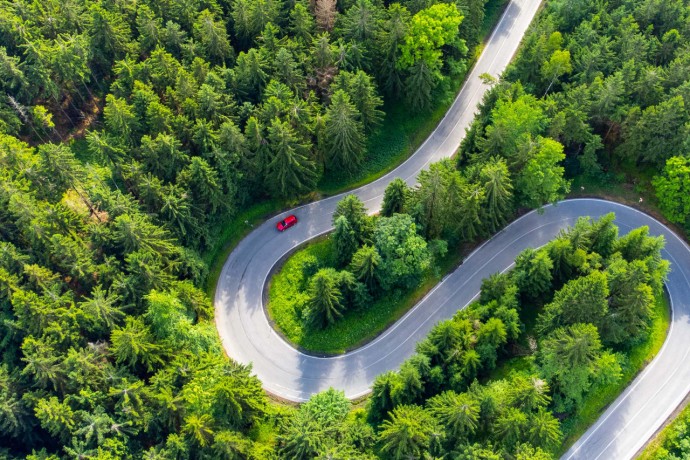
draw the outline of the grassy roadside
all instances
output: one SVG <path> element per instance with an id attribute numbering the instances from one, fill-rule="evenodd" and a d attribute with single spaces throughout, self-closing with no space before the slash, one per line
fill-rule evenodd
<path id="1" fill-rule="evenodd" d="M 452 103 L 456 95 L 464 82 L 464 76 L 454 80 L 446 93 L 437 95 L 434 112 L 412 116 L 407 108 L 401 103 L 384 108 L 386 116 L 378 133 L 368 140 L 367 162 L 355 176 L 323 178 L 316 192 L 307 198 L 314 199 L 343 192 L 366 184 L 384 175 L 399 165 L 413 153 L 436 127 Z M 209 268 L 205 286 L 208 297 L 213 298 L 217 281 L 225 261 L 232 250 L 254 225 L 292 204 L 282 200 L 266 200 L 252 205 L 240 214 L 222 221 L 212 230 L 214 245 L 203 252 L 202 258 Z M 482 42 L 488 39 L 493 28 L 498 22 L 509 0 L 487 0 L 485 17 L 481 28 Z M 481 42 L 476 48 L 468 64 L 468 72 L 484 48 Z"/>
<path id="2" fill-rule="evenodd" d="M 654 309 L 654 318 L 648 339 L 632 347 L 622 367 L 622 378 L 615 384 L 599 388 L 589 393 L 582 408 L 576 415 L 565 420 L 562 425 L 564 440 L 560 448 L 556 453 L 557 457 L 561 456 L 599 417 L 605 410 L 625 389 L 632 381 L 656 355 L 665 341 L 671 318 L 669 302 L 665 295 L 657 296 Z"/>
<path id="3" fill-rule="evenodd" d="M 690 405 L 686 405 L 675 417 L 672 422 L 659 431 L 639 455 L 638 460 L 654 460 L 668 458 L 669 452 L 670 444 L 678 442 L 680 438 L 685 438 L 688 434 L 688 424 L 690 421 Z M 680 405 L 687 404 L 687 399 Z"/>
<path id="4" fill-rule="evenodd" d="M 670 228 L 683 239 L 688 241 L 688 234 L 682 227 L 669 222 L 665 218 L 659 208 L 652 183 L 653 178 L 656 173 L 651 167 L 640 168 L 632 164 L 617 164 L 610 173 L 603 175 L 599 178 L 590 178 L 580 175 L 572 177 L 571 192 L 567 198 L 598 198 L 610 200 L 636 208 L 650 215 Z"/>
<path id="5" fill-rule="evenodd" d="M 445 274 L 449 272 L 461 262 L 464 251 L 457 249 L 449 249 L 448 254 L 425 273 L 421 283 L 417 288 L 405 291 L 396 290 L 378 299 L 365 309 L 346 311 L 343 318 L 333 325 L 322 330 L 305 329 L 301 320 L 301 314 L 306 301 L 306 295 L 302 291 L 305 281 L 301 271 L 301 266 L 305 259 L 314 256 L 325 266 L 334 265 L 335 253 L 331 240 L 326 237 L 308 244 L 291 256 L 271 280 L 267 309 L 274 326 L 287 340 L 304 350 L 316 353 L 337 354 L 361 346 L 374 338 L 400 318 L 437 284 Z"/>

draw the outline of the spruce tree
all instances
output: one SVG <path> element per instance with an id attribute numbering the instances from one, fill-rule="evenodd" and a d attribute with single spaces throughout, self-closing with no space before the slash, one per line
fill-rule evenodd
<path id="1" fill-rule="evenodd" d="M 323 134 L 325 138 L 325 152 L 326 168 L 333 170 L 345 170 L 351 172 L 360 165 L 364 157 L 365 151 L 364 135 L 362 123 L 358 121 L 360 114 L 350 100 L 349 96 L 342 90 L 338 90 L 334 94 L 327 110 Z"/>
<path id="2" fill-rule="evenodd" d="M 337 264 L 342 265 L 348 263 L 357 249 L 357 239 L 352 227 L 345 216 L 339 216 L 335 221 L 335 229 L 332 236 L 336 250 L 337 258 Z"/>
<path id="3" fill-rule="evenodd" d="M 394 178 L 388 185 L 385 190 L 381 212 L 381 215 L 385 217 L 389 217 L 396 213 L 400 213 L 404 210 L 407 197 L 409 193 L 409 188 L 403 179 L 399 178 Z"/>
<path id="4" fill-rule="evenodd" d="M 276 196 L 293 197 L 312 190 L 315 185 L 317 176 L 314 163 L 308 158 L 309 146 L 300 142 L 293 130 L 288 124 L 276 118 L 268 129 L 268 140 L 271 158 L 267 168 L 267 176 L 268 186 Z"/>
<path id="5" fill-rule="evenodd" d="M 338 277 L 336 271 L 331 268 L 326 268 L 318 271 L 310 281 L 308 290 L 307 311 L 307 318 L 310 324 L 318 328 L 322 328 L 335 322 L 338 318 L 342 317 L 342 313 L 344 309 L 342 294 L 338 286 Z"/>

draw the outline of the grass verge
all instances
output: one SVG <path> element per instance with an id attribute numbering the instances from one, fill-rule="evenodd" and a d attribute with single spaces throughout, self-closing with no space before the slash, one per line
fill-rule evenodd
<path id="1" fill-rule="evenodd" d="M 664 459 L 669 457 L 669 450 L 673 447 L 671 443 L 677 443 L 680 439 L 688 437 L 688 425 L 690 422 L 690 405 L 686 405 L 678 414 L 677 417 L 660 431 L 656 435 L 643 450 L 637 460 L 657 460 Z M 687 403 L 687 399 L 683 404 Z"/>
<path id="2" fill-rule="evenodd" d="M 335 261 L 335 251 L 331 240 L 325 237 L 307 245 L 290 256 L 271 280 L 267 309 L 274 326 L 288 341 L 306 351 L 321 354 L 338 354 L 358 347 L 373 339 L 403 315 L 412 307 L 441 280 L 443 276 L 460 263 L 463 251 L 451 248 L 443 259 L 434 264 L 434 268 L 427 271 L 418 287 L 407 291 L 395 290 L 374 301 L 368 308 L 349 311 L 336 323 L 322 330 L 315 330 L 304 326 L 302 319 L 302 312 L 306 304 L 305 282 L 301 269 L 303 261 L 313 256 L 322 262 L 322 266 L 333 266 Z"/>
<path id="3" fill-rule="evenodd" d="M 571 191 L 567 198 L 599 198 L 621 203 L 640 210 L 650 215 L 670 228 L 687 242 L 689 235 L 684 228 L 668 221 L 660 210 L 652 184 L 654 173 L 650 168 L 635 169 L 633 165 L 620 166 L 617 172 L 604 175 L 600 178 L 596 179 L 578 175 L 572 178 Z"/>

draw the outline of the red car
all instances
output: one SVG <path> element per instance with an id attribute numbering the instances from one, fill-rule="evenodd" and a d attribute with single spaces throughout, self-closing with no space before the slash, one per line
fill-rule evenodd
<path id="1" fill-rule="evenodd" d="M 276 228 L 280 231 L 282 232 L 296 224 L 298 220 L 295 215 L 290 215 L 283 220 L 277 223 Z"/>

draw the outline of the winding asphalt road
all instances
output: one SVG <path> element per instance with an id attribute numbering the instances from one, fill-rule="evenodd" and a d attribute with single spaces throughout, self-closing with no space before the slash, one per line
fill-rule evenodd
<path id="1" fill-rule="evenodd" d="M 287 254 L 303 243 L 331 229 L 331 217 L 340 195 L 288 211 L 256 228 L 233 251 L 226 262 L 218 282 L 215 299 L 216 323 L 225 351 L 235 360 L 251 365 L 267 391 L 292 401 L 305 401 L 314 393 L 333 387 L 342 389 L 350 399 L 366 394 L 377 375 L 396 368 L 414 352 L 415 346 L 438 321 L 449 318 L 476 297 L 483 278 L 508 268 L 522 248 L 542 246 L 580 216 L 596 217 L 614 211 L 622 233 L 642 225 L 649 225 L 652 234 L 665 236 L 667 243 L 663 256 L 672 262 L 667 287 L 673 306 L 672 326 L 665 344 L 658 356 L 597 422 L 566 454 L 563 458 L 604 459 L 630 458 L 674 410 L 690 389 L 690 361 L 687 356 L 690 342 L 690 248 L 666 227 L 643 213 L 615 203 L 598 200 L 569 200 L 546 208 L 542 214 L 530 213 L 512 223 L 468 257 L 456 271 L 449 275 L 399 321 L 368 345 L 341 356 L 324 358 L 301 353 L 283 340 L 270 325 L 264 309 L 263 292 L 272 268 Z M 355 191 L 372 213 L 379 210 L 385 186 L 395 177 L 401 177 L 413 185 L 418 172 L 432 162 L 455 153 L 486 88 L 478 77 L 485 72 L 495 76 L 501 73 L 515 52 L 520 40 L 539 7 L 539 0 L 515 0 L 510 3 L 458 97 L 438 127 L 414 155 L 391 173 Z M 281 235 L 274 228 L 276 221 L 292 212 L 298 216 L 300 223 Z"/>

